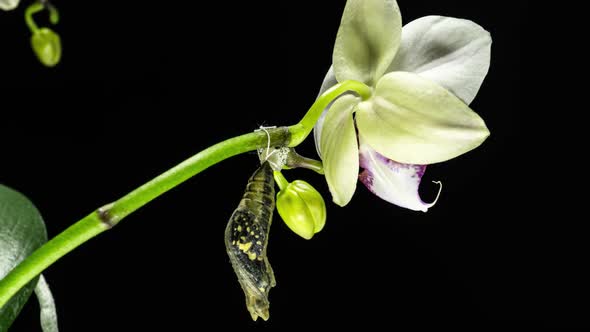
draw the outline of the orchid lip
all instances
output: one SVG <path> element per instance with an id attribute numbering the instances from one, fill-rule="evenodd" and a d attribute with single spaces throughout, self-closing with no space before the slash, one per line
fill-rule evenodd
<path id="1" fill-rule="evenodd" d="M 439 184 L 439 190 L 434 200 L 430 203 L 423 202 L 420 197 L 418 191 L 421 181 L 426 169 L 426 165 L 417 165 L 400 163 L 381 155 L 366 144 L 364 144 L 361 137 L 358 137 L 361 143 L 359 160 L 360 166 L 364 169 L 359 176 L 359 180 L 366 186 L 369 191 L 381 198 L 395 205 L 413 210 L 426 212 L 430 208 L 435 205 L 442 191 L 442 183 L 439 181 L 432 182 Z"/>

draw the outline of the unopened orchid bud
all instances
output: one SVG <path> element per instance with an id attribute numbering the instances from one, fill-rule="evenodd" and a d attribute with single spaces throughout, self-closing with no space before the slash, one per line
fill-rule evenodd
<path id="1" fill-rule="evenodd" d="M 49 28 L 40 28 L 31 36 L 31 45 L 40 62 L 47 67 L 53 67 L 60 61 L 62 52 L 60 36 Z"/>
<path id="2" fill-rule="evenodd" d="M 283 220 L 290 229 L 298 235 L 306 239 L 311 239 L 315 233 L 319 232 L 324 227 L 326 219 L 326 207 L 323 198 L 319 192 L 308 183 L 299 179 L 289 184 L 284 177 L 279 172 L 275 172 L 275 178 L 281 189 L 277 196 L 276 204 L 278 212 Z"/>
<path id="3" fill-rule="evenodd" d="M 41 1 L 30 4 L 25 11 L 25 21 L 32 34 L 31 39 L 31 45 L 34 52 L 41 63 L 48 67 L 53 67 L 60 61 L 62 52 L 61 40 L 58 34 L 49 28 L 43 27 L 39 28 L 33 19 L 33 15 L 46 9 L 48 10 L 50 23 L 56 25 L 59 21 L 59 13 L 56 7 L 48 2 L 39 2 Z"/>

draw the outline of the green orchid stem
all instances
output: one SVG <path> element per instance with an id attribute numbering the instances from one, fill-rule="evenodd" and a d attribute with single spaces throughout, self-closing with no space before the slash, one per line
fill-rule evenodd
<path id="1" fill-rule="evenodd" d="M 122 219 L 157 197 L 211 166 L 233 156 L 266 147 L 270 137 L 270 144 L 276 146 L 283 146 L 288 145 L 292 136 L 297 133 L 298 127 L 282 127 L 258 131 L 229 139 L 207 148 L 114 202 L 106 205 L 93 212 L 70 227 L 48 242 L 24 260 L 4 278 L 0 282 L 0 308 L 19 290 L 57 260 L 88 240 L 118 224 Z"/>
<path id="2" fill-rule="evenodd" d="M 273 173 L 275 181 L 281 190 L 284 190 L 289 184 L 289 183 L 282 173 L 279 171 L 274 171 Z"/>
<path id="3" fill-rule="evenodd" d="M 44 9 L 44 5 L 39 2 L 34 2 L 34 3 L 28 6 L 25 12 L 25 21 L 31 32 L 34 34 L 38 31 L 38 27 L 34 21 L 33 17 L 32 16 L 37 13 L 43 10 Z"/>
<path id="4" fill-rule="evenodd" d="M 287 146 L 294 147 L 298 145 L 308 136 L 327 105 L 341 94 L 347 91 L 353 91 L 365 98 L 370 92 L 370 88 L 359 82 L 347 81 L 337 85 L 318 98 L 300 123 L 289 127 L 270 128 L 239 136 L 223 141 L 200 152 L 119 199 L 98 209 L 71 226 L 31 254 L 8 274 L 4 279 L 0 280 L 0 308 L 27 283 L 32 280 L 53 263 L 86 241 L 118 224 L 122 219 L 154 199 L 199 173 L 211 166 L 233 156 L 270 146 Z M 40 9 L 34 4 L 27 9 L 27 18 Z M 26 20 L 33 31 L 37 27 L 32 20 Z"/>
<path id="5" fill-rule="evenodd" d="M 300 155 L 292 148 L 288 153 L 286 162 L 285 166 L 287 169 L 292 168 L 302 168 L 309 169 L 319 174 L 324 174 L 324 171 L 322 162 L 314 159 L 304 157 Z"/>
<path id="6" fill-rule="evenodd" d="M 35 2 L 28 6 L 25 12 L 25 21 L 32 34 L 36 34 L 39 29 L 33 18 L 33 15 L 45 9 L 45 6 L 40 2 Z M 50 22 L 54 25 L 59 22 L 59 13 L 56 7 L 51 4 L 47 4 L 47 8 L 49 11 L 49 18 Z"/>
<path id="7" fill-rule="evenodd" d="M 368 86 L 361 82 L 351 80 L 347 80 L 334 86 L 326 91 L 318 97 L 307 113 L 298 125 L 302 127 L 302 130 L 298 131 L 292 138 L 290 147 L 293 147 L 298 145 L 305 140 L 305 139 L 311 132 L 313 128 L 327 106 L 334 100 L 342 94 L 346 92 L 354 92 L 360 96 L 364 101 L 371 97 L 372 93 L 372 89 Z"/>

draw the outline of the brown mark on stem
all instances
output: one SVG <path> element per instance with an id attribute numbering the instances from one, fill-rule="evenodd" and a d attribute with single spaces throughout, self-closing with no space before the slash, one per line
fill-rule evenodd
<path id="1" fill-rule="evenodd" d="M 106 229 L 110 229 L 115 226 L 118 222 L 115 217 L 111 215 L 110 210 L 112 206 L 112 204 L 107 204 L 97 209 L 96 213 L 97 213 L 99 220 L 108 228 Z"/>

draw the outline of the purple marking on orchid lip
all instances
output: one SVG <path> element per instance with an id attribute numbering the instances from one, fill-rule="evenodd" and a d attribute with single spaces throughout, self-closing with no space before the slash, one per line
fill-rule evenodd
<path id="1" fill-rule="evenodd" d="M 360 155 L 359 162 L 364 171 L 359 174 L 359 180 L 373 193 L 379 197 L 393 204 L 413 210 L 425 212 L 436 203 L 436 199 L 431 203 L 426 203 L 421 200 L 418 191 L 419 186 L 426 169 L 426 165 L 417 165 L 400 163 L 383 156 L 366 144 L 360 143 Z"/>
<path id="2" fill-rule="evenodd" d="M 426 165 L 408 164 L 397 162 L 386 157 L 382 155 L 376 151 L 374 151 L 375 157 L 383 163 L 388 165 L 392 169 L 408 169 L 408 170 L 412 169 L 415 173 L 412 177 L 416 177 L 421 178 L 424 174 L 426 169 Z"/>
<path id="3" fill-rule="evenodd" d="M 400 163 L 393 160 L 387 158 L 381 155 L 375 151 L 376 156 L 379 161 L 387 165 L 387 167 L 399 173 L 399 169 L 404 169 L 411 170 L 415 173 L 411 175 L 411 178 L 417 178 L 420 180 L 423 176 L 426 169 L 426 165 L 417 165 Z M 359 175 L 359 179 L 371 192 L 375 193 L 373 186 L 374 176 L 370 169 L 372 169 L 368 162 L 366 158 L 362 155 L 360 155 L 360 166 L 365 169 Z"/>
<path id="4" fill-rule="evenodd" d="M 374 158 L 383 163 L 388 165 L 389 168 L 394 169 L 412 169 L 416 173 L 413 177 L 417 176 L 418 178 L 422 178 L 425 172 L 427 165 L 410 164 L 400 163 L 390 159 L 373 150 L 371 152 Z M 364 154 L 361 154 L 359 159 L 360 161 L 360 166 L 365 169 L 369 168 L 369 161 Z"/>
<path id="5" fill-rule="evenodd" d="M 375 193 L 372 188 L 373 186 L 373 178 L 374 180 L 372 173 L 368 170 L 365 169 L 364 171 L 359 174 L 359 179 L 367 188 L 367 189 L 375 194 Z"/>

